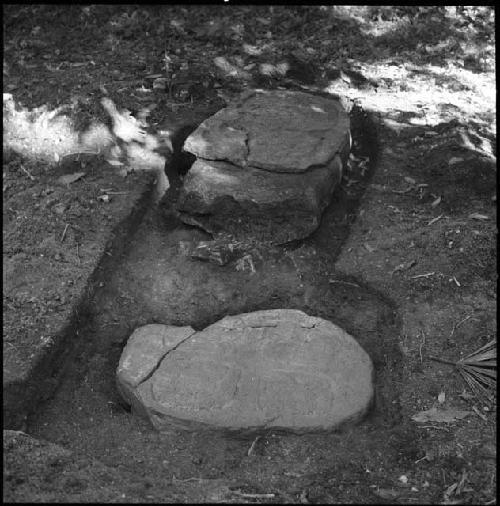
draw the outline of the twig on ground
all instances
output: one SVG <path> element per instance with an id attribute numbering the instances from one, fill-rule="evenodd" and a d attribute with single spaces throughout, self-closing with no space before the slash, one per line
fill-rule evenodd
<path id="1" fill-rule="evenodd" d="M 463 323 L 473 317 L 471 316 L 473 315 L 470 315 L 466 317 L 458 323 L 456 324 L 456 328 L 457 328 L 463 324 Z"/>
<path id="2" fill-rule="evenodd" d="M 413 187 L 409 187 L 404 190 L 392 190 L 390 191 L 396 194 L 406 194 L 413 190 Z"/>
<path id="3" fill-rule="evenodd" d="M 450 335 L 450 339 L 452 338 L 456 329 L 464 323 L 471 318 L 472 318 L 472 315 L 470 315 L 468 316 L 456 324 L 454 324 L 452 331 Z"/>
<path id="4" fill-rule="evenodd" d="M 35 181 L 36 179 L 21 163 L 20 167 L 29 177 L 32 181 Z"/>
<path id="5" fill-rule="evenodd" d="M 252 453 L 254 449 L 256 444 L 260 438 L 262 436 L 257 436 L 253 442 L 252 443 L 247 453 L 247 456 L 250 456 Z"/>
<path id="6" fill-rule="evenodd" d="M 440 430 L 444 430 L 449 432 L 449 429 L 445 428 L 446 427 L 442 427 L 431 425 L 427 425 L 423 426 L 419 426 L 417 427 L 422 429 L 425 428 L 431 428 Z"/>
<path id="7" fill-rule="evenodd" d="M 439 215 L 439 216 L 432 219 L 427 223 L 427 226 L 431 225 L 436 222 L 443 217 L 443 214 Z"/>
<path id="8" fill-rule="evenodd" d="M 334 284 L 334 283 L 347 285 L 352 286 L 359 288 L 359 285 L 354 283 L 338 280 L 333 279 L 329 279 L 328 283 Z"/>
<path id="9" fill-rule="evenodd" d="M 487 421 L 487 417 L 479 411 L 479 410 L 476 406 L 472 406 L 472 409 L 483 421 Z"/>
<path id="10" fill-rule="evenodd" d="M 207 480 L 204 480 L 206 479 L 193 477 L 185 479 L 179 479 L 174 475 L 172 475 L 172 483 L 176 483 L 195 482 L 202 482 Z"/>
<path id="11" fill-rule="evenodd" d="M 243 493 L 239 491 L 235 490 L 231 492 L 240 497 L 246 498 L 261 499 L 271 499 L 275 497 L 275 493 L 265 493 L 261 494 L 255 493 Z"/>
<path id="12" fill-rule="evenodd" d="M 421 337 L 424 337 L 421 340 L 419 347 L 419 352 L 420 360 L 421 364 L 423 362 L 422 355 L 422 348 L 425 344 L 426 340 L 426 336 L 424 331 L 421 328 Z"/>
<path id="13" fill-rule="evenodd" d="M 63 242 L 66 235 L 67 230 L 69 226 L 69 224 L 66 224 L 60 240 L 61 244 Z"/>
<path id="14" fill-rule="evenodd" d="M 434 272 L 430 272 L 428 273 L 412 276 L 411 279 L 415 279 L 424 277 L 426 278 L 434 275 L 436 273 Z"/>

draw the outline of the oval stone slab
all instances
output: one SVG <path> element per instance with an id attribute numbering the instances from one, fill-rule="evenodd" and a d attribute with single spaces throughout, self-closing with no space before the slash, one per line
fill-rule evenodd
<path id="1" fill-rule="evenodd" d="M 136 330 L 123 353 L 117 373 L 119 389 L 135 411 L 148 417 L 155 427 L 160 430 L 174 427 L 187 429 L 218 428 L 237 431 L 249 431 L 273 428 L 286 429 L 297 432 L 334 429 L 345 423 L 359 420 L 368 410 L 374 394 L 373 379 L 373 366 L 370 358 L 353 337 L 331 322 L 311 316 L 297 310 L 282 309 L 262 311 L 227 317 L 199 332 L 192 333 L 175 347 L 170 346 L 167 338 L 164 353 L 153 353 L 158 361 L 148 369 L 149 373 L 138 383 L 136 367 L 144 369 L 143 357 L 139 341 L 143 340 L 146 351 L 149 345 L 147 332 Z M 165 335 L 174 330 L 177 336 L 190 334 L 190 327 L 177 328 L 165 326 Z"/>

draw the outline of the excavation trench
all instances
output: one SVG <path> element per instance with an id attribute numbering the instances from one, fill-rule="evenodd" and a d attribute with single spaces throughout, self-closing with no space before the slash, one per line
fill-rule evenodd
<path id="1" fill-rule="evenodd" d="M 176 193 L 172 191 L 160 206 L 152 207 L 131 237 L 127 248 L 102 275 L 96 295 L 90 305 L 89 315 L 78 330 L 78 343 L 67 359 L 58 389 L 29 419 L 28 432 L 34 436 L 52 441 L 113 466 L 133 470 L 160 492 L 168 486 L 166 477 L 187 478 L 191 477 L 241 479 L 257 484 L 272 459 L 272 473 L 293 469 L 308 457 L 310 472 L 322 473 L 326 468 L 340 476 L 365 463 L 367 452 L 384 452 L 388 458 L 399 451 L 391 436 L 402 419 L 398 402 L 402 368 L 397 342 L 400 326 L 396 305 L 360 279 L 345 276 L 335 270 L 335 262 L 358 212 L 362 196 L 376 167 L 377 149 L 374 118 L 360 113 L 352 116 L 354 155 L 370 157 L 368 171 L 348 174 L 360 183 L 353 187 L 343 184 L 338 188 L 318 230 L 303 242 L 262 250 L 254 272 L 236 269 L 232 263 L 222 267 L 209 262 L 194 260 L 180 251 L 179 242 L 209 239 L 207 234 L 176 222 L 169 210 Z M 124 344 L 135 328 L 150 323 L 189 325 L 199 330 L 227 315 L 275 308 L 292 308 L 330 320 L 354 336 L 372 358 L 376 372 L 376 400 L 373 408 L 362 423 L 338 432 L 297 435 L 267 431 L 253 449 L 254 453 L 268 459 L 249 459 L 249 441 L 218 431 L 212 433 L 172 431 L 158 433 L 145 421 L 132 414 L 122 402 L 115 386 L 115 373 Z M 288 479 L 292 488 L 294 473 Z"/>

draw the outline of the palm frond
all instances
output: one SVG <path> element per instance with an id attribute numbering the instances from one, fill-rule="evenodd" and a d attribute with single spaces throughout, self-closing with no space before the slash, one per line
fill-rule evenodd
<path id="1" fill-rule="evenodd" d="M 492 401 L 496 389 L 497 373 L 496 369 L 497 365 L 497 342 L 495 338 L 486 344 L 466 357 L 455 362 L 431 356 L 430 359 L 444 363 L 455 365 L 458 371 L 471 390 L 477 397 L 483 401 Z"/>

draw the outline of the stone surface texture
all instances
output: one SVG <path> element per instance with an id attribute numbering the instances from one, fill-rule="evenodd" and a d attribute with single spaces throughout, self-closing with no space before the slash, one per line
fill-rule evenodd
<path id="1" fill-rule="evenodd" d="M 181 327 L 156 324 L 149 324 L 135 330 L 128 340 L 122 355 L 117 372 L 117 386 L 120 393 L 126 402 L 134 407 L 135 411 L 142 411 L 142 404 L 138 402 L 135 393 L 136 387 L 150 378 L 164 358 L 169 353 L 185 340 L 196 332 L 190 327 Z"/>
<path id="2" fill-rule="evenodd" d="M 123 352 L 117 372 L 117 384 L 122 395 L 137 413 L 147 417 L 158 430 L 177 428 L 192 430 L 207 428 L 246 432 L 273 428 L 301 432 L 335 429 L 347 422 L 356 422 L 368 411 L 373 398 L 373 366 L 370 358 L 353 337 L 329 321 L 308 315 L 299 310 L 279 309 L 228 316 L 197 333 L 190 327 L 150 325 L 137 329 L 130 338 Z"/>
<path id="3" fill-rule="evenodd" d="M 329 204 L 334 189 L 341 179 L 343 165 L 347 159 L 350 147 L 349 118 L 339 101 L 300 92 L 274 91 L 248 93 L 236 103 L 223 109 L 202 123 L 185 141 L 183 149 L 198 157 L 185 179 L 177 204 L 182 221 L 199 226 L 212 233 L 224 231 L 236 236 L 252 235 L 278 244 L 305 237 L 318 227 L 323 209 Z"/>

